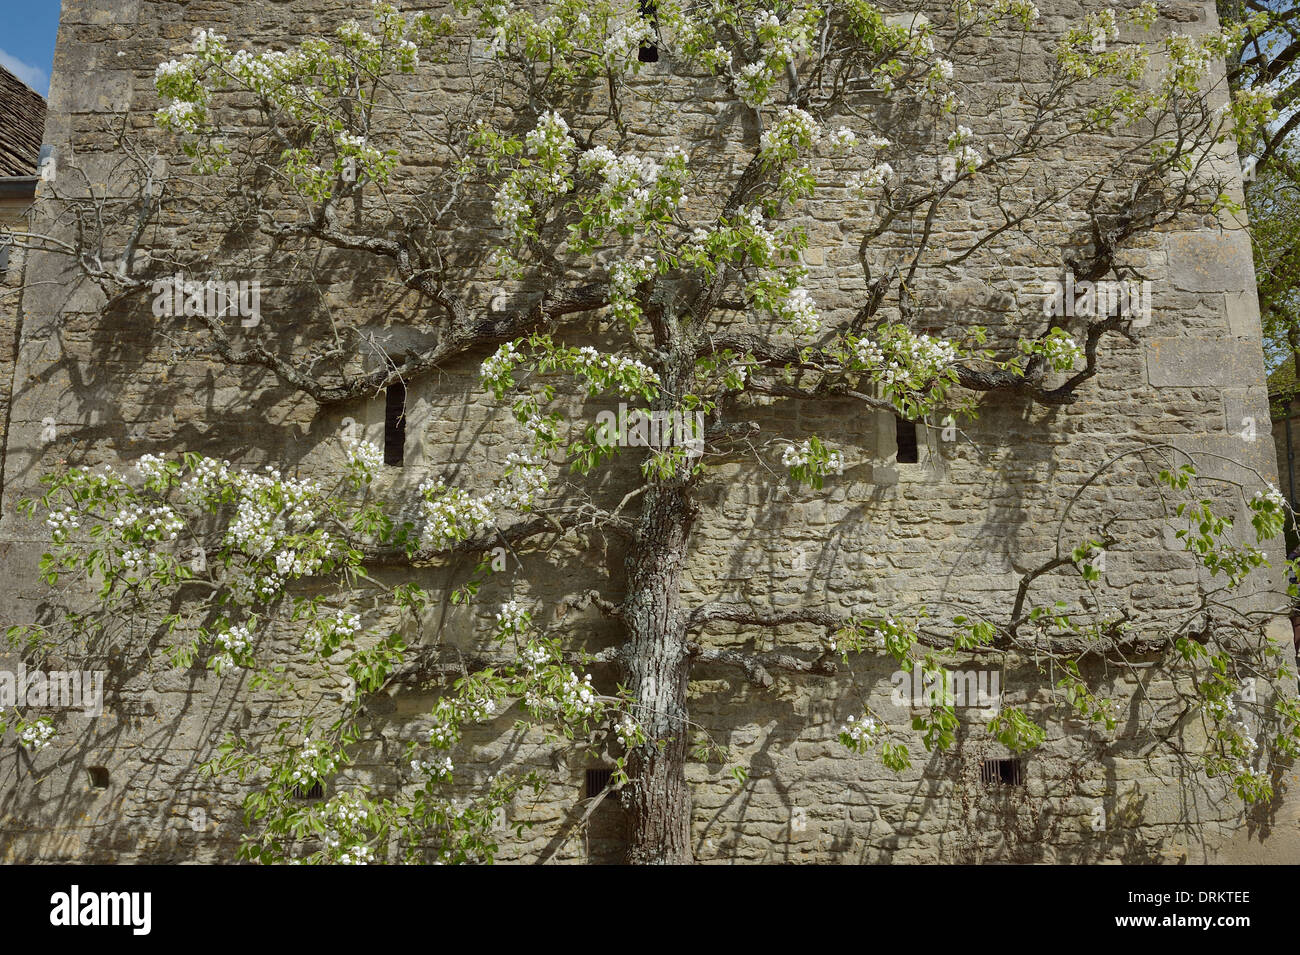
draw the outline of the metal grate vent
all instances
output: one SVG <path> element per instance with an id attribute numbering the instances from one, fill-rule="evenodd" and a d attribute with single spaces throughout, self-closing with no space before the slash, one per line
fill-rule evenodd
<path id="1" fill-rule="evenodd" d="M 1020 786 L 1024 785 L 1024 766 L 1022 760 L 1013 758 L 997 759 L 983 759 L 980 772 L 981 782 L 986 786 L 994 786 L 1003 785 Z"/>
<path id="2" fill-rule="evenodd" d="M 300 800 L 318 800 L 323 798 L 323 785 L 318 781 L 309 787 L 298 786 L 293 789 L 293 798 Z"/>
<path id="3" fill-rule="evenodd" d="M 592 798 L 598 795 L 607 788 L 612 778 L 613 770 L 609 768 L 586 769 L 585 778 L 585 798 Z"/>

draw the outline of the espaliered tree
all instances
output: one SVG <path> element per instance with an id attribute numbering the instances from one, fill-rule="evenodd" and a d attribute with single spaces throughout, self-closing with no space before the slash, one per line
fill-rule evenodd
<path id="1" fill-rule="evenodd" d="M 357 689 L 329 717 L 287 721 L 263 739 L 231 738 L 207 769 L 249 780 L 247 857 L 267 861 L 491 860 L 496 817 L 530 778 L 495 776 L 467 804 L 449 799 L 464 728 L 517 704 L 520 719 L 614 754 L 613 791 L 627 807 L 629 862 L 682 862 L 692 858 L 687 764 L 695 731 L 686 702 L 693 666 L 730 667 L 761 689 L 778 673 L 833 674 L 852 656 L 883 653 L 937 675 L 942 654 L 1000 655 L 1033 649 L 1064 710 L 1106 730 L 1116 712 L 1081 675 L 1080 663 L 1154 647 L 1196 675 L 1188 706 L 1207 722 L 1204 766 L 1250 801 L 1271 798 L 1275 770 L 1297 752 L 1297 709 L 1282 695 L 1260 692 L 1247 723 L 1233 713 L 1246 678 L 1292 678 L 1261 629 L 1269 614 L 1232 608 L 1230 593 L 1267 560 L 1259 547 L 1237 541 L 1219 489 L 1198 483 L 1192 459 L 1170 445 L 1143 445 L 1101 465 L 1076 496 L 1118 464 L 1142 463 L 1190 552 L 1218 581 L 1178 620 L 1145 621 L 1098 598 L 1087 610 L 1041 597 L 1064 574 L 1101 599 L 1100 553 L 1119 544 L 1105 527 L 1081 531 L 1063 514 L 1054 559 L 1026 574 L 1005 614 L 913 608 L 848 615 L 821 605 L 777 611 L 729 601 L 686 605 L 681 580 L 703 514 L 699 490 L 717 465 L 769 461 L 813 494 L 836 482 L 847 452 L 826 435 L 767 433 L 749 420 L 760 406 L 855 402 L 865 411 L 955 428 L 990 393 L 1048 405 L 1069 405 L 1101 374 L 1104 341 L 1132 337 L 1133 311 L 1047 315 L 1037 288 L 993 328 L 925 334 L 922 314 L 941 294 L 927 276 L 952 275 L 1026 236 L 1055 252 L 1042 263 L 1088 282 L 1128 278 L 1123 252 L 1136 237 L 1231 205 L 1214 147 L 1270 119 L 1268 97 L 1247 92 L 1212 107 L 1208 69 L 1240 36 L 1171 34 L 1146 42 L 1155 6 L 1093 11 L 1051 37 L 1030 0 L 966 0 L 890 14 L 863 1 L 456 4 L 417 15 L 377 2 L 366 20 L 280 50 L 250 50 L 207 30 L 156 72 L 157 126 L 181 145 L 193 168 L 165 174 L 138 140 L 122 139 L 124 190 L 98 194 L 62 171 L 33 246 L 70 257 L 113 307 L 147 308 L 159 280 L 180 272 L 195 282 L 253 274 L 266 246 L 309 264 L 333 252 L 387 271 L 413 299 L 430 343 L 364 366 L 363 326 L 331 324 L 295 351 L 280 328 L 197 306 L 157 320 L 181 360 L 204 359 L 273 378 L 334 414 L 459 362 L 480 363 L 481 386 L 517 421 L 520 443 L 486 492 L 431 471 L 417 504 L 372 493 L 381 450 L 356 434 L 345 435 L 346 462 L 336 487 L 188 453 L 140 458 L 132 473 L 66 468 L 47 476 L 42 499 L 55 544 L 42 566 L 52 584 L 76 571 L 96 582 L 102 612 L 9 631 L 30 652 L 112 631 L 124 608 L 166 607 L 173 665 L 253 672 L 255 685 L 347 676 Z M 598 531 L 625 541 L 624 568 L 575 602 L 601 611 L 622 634 L 617 646 L 593 652 L 549 634 L 535 608 L 509 601 L 496 612 L 493 648 L 480 659 L 449 658 L 425 622 L 431 603 L 477 599 L 501 548 L 517 552 Z M 313 805 L 292 800 L 294 789 L 332 780 L 351 761 L 363 701 L 416 668 L 445 680 L 429 737 L 410 744 L 414 784 L 391 792 L 354 784 Z M 853 304 L 819 308 L 803 257 L 809 202 L 840 201 L 863 278 Z M 948 748 L 958 723 L 950 700 L 938 699 L 908 732 L 865 711 L 842 729 L 842 744 L 904 770 L 915 747 Z M 799 626 L 823 633 L 821 645 L 752 653 L 709 646 L 699 634 L 722 623 L 787 635 Z M 668 149 L 641 119 L 704 90 L 717 123 Z M 224 215 L 244 240 L 183 249 L 156 241 L 156 226 L 199 210 Z M 469 554 L 478 568 L 450 595 L 376 574 Z M 1004 58 L 1006 102 L 970 121 L 963 95 L 989 71 L 989 50 Z M 1045 730 L 1021 710 L 1004 706 L 987 729 L 1016 753 L 1040 744 Z M 1242 493 L 1260 543 L 1279 533 L 1287 514 L 1276 493 Z M 953 240 L 938 227 L 953 203 L 979 198 L 997 212 Z M 1106 168 L 1045 169 L 1041 156 L 1109 142 Z M 367 618 L 375 593 L 429 639 L 418 646 Z M 628 418 L 574 417 L 560 406 L 571 396 L 635 405 Z M 31 750 L 54 744 L 54 724 L 18 714 L 14 724 Z M 595 663 L 616 668 L 618 692 L 599 692 L 584 671 Z M 411 95 L 430 71 L 456 80 L 436 99 Z M 294 636 L 296 667 L 284 669 L 284 633 Z"/>

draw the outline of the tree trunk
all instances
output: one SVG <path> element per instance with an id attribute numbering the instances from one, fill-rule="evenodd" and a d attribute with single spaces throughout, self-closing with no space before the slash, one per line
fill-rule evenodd
<path id="1" fill-rule="evenodd" d="M 697 511 L 686 486 L 676 483 L 651 485 L 647 493 L 635 544 L 627 559 L 628 589 L 623 610 L 629 638 L 623 659 L 628 688 L 639 705 L 633 710 L 646 731 L 647 742 L 628 755 L 629 783 L 622 789 L 628 828 L 628 864 L 682 864 L 692 862 L 690 839 L 691 798 L 684 775 L 689 743 L 686 700 L 689 670 L 685 618 L 679 606 L 680 580 Z"/>

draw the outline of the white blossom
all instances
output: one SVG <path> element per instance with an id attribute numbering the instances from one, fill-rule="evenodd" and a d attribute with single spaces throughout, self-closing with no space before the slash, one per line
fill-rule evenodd
<path id="1" fill-rule="evenodd" d="M 827 141 L 831 148 L 840 151 L 846 151 L 852 149 L 857 143 L 857 137 L 851 130 L 846 127 L 842 126 L 827 136 Z"/>
<path id="2" fill-rule="evenodd" d="M 851 176 L 846 183 L 848 190 L 855 195 L 863 196 L 869 192 L 879 188 L 893 178 L 894 172 L 892 165 L 886 162 L 881 162 L 862 173 Z"/>
<path id="3" fill-rule="evenodd" d="M 36 753 L 47 747 L 56 736 L 56 732 L 52 724 L 46 718 L 24 725 L 18 734 L 18 743 L 30 753 Z"/>

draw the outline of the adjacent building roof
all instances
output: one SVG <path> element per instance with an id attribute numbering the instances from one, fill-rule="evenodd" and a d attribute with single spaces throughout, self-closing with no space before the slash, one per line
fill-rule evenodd
<path id="1" fill-rule="evenodd" d="M 47 105 L 45 100 L 6 69 L 0 66 L 0 177 L 28 177 L 36 174 L 39 154 L 44 132 Z"/>

